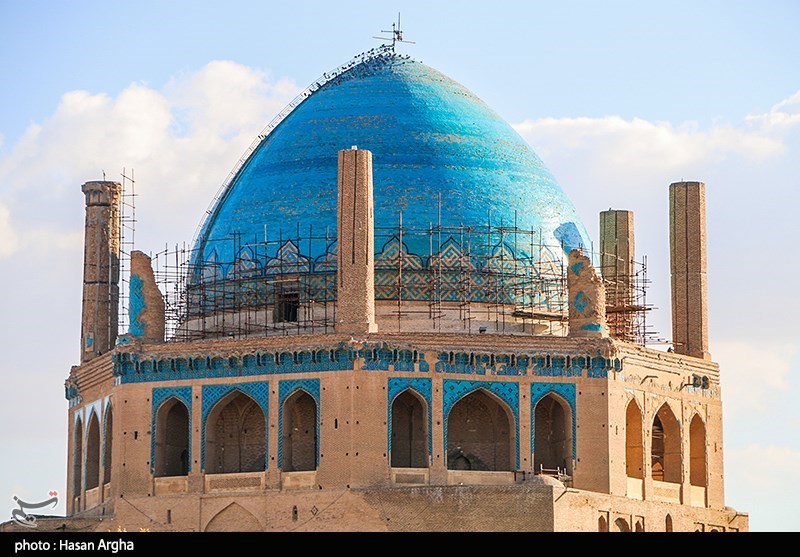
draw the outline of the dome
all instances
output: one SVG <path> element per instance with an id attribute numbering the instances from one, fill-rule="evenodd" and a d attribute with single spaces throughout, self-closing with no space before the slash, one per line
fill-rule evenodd
<path id="1" fill-rule="evenodd" d="M 244 246 L 261 243 L 267 247 L 266 257 L 274 257 L 286 241 L 292 241 L 298 251 L 311 262 L 325 256 L 335 242 L 337 203 L 337 151 L 355 146 L 373 152 L 376 251 L 380 251 L 389 231 L 398 230 L 401 214 L 403 230 L 428 230 L 432 227 L 513 227 L 537 232 L 537 242 L 565 250 L 589 245 L 589 238 L 572 204 L 547 168 L 521 136 L 472 92 L 446 76 L 420 62 L 386 49 L 377 49 L 377 55 L 359 57 L 322 82 L 263 137 L 215 202 L 195 240 L 194 261 L 228 264 L 240 258 Z M 428 255 L 429 241 L 410 234 L 403 240 L 409 252 Z"/>

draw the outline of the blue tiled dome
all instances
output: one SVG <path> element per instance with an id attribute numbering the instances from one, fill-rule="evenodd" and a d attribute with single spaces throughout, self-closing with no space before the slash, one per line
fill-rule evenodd
<path id="1" fill-rule="evenodd" d="M 282 240 L 336 232 L 337 174 L 337 152 L 353 146 L 373 152 L 376 232 L 397 225 L 402 210 L 404 228 L 427 228 L 440 222 L 444 226 L 503 226 L 540 231 L 542 243 L 566 248 L 589 245 L 589 238 L 572 204 L 538 156 L 516 131 L 470 91 L 441 73 L 413 59 L 389 52 L 354 64 L 309 95 L 260 142 L 217 201 L 202 227 L 195 244 L 197 260 L 233 261 L 239 246 L 268 239 L 278 249 Z M 320 258 L 327 249 L 324 242 L 296 246 L 309 259 Z M 415 246 L 409 236 L 409 252 L 428 253 L 428 246 Z M 376 237 L 376 250 L 381 251 L 381 241 Z"/>

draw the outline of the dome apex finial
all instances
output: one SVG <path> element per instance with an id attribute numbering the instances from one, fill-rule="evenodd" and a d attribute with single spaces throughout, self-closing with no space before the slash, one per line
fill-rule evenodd
<path id="1" fill-rule="evenodd" d="M 398 17 L 396 23 L 392 22 L 392 30 L 381 30 L 381 33 L 391 33 L 391 37 L 378 37 L 376 36 L 372 38 L 386 41 L 391 39 L 391 48 L 394 53 L 395 49 L 396 43 L 401 42 L 412 44 L 417 44 L 413 41 L 408 41 L 403 39 L 403 34 L 400 23 L 400 14 L 398 11 Z M 389 46 L 387 43 L 385 46 Z"/>

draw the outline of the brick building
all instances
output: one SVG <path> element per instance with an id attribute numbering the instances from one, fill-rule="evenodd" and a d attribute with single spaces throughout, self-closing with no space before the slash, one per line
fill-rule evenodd
<path id="1" fill-rule="evenodd" d="M 748 529 L 748 516 L 724 505 L 720 372 L 708 353 L 704 185 L 695 181 L 669 185 L 673 347 L 669 352 L 647 347 L 644 266 L 635 260 L 632 212 L 612 210 L 600 214 L 600 241 L 593 243 L 567 196 L 525 141 L 470 91 L 426 65 L 383 46 L 363 54 L 314 83 L 264 130 L 225 183 L 188 251 L 151 257 L 121 248 L 122 185 L 114 182 L 87 182 L 81 363 L 69 373 L 68 513 L 73 520 L 97 519 L 97 529 L 157 530 L 440 531 L 736 531 Z M 128 331 L 120 331 L 120 302 L 128 314 Z"/>

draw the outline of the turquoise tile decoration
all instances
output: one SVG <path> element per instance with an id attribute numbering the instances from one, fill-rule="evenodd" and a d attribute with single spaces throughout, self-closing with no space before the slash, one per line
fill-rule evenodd
<path id="1" fill-rule="evenodd" d="M 446 286 L 459 281 L 467 268 L 476 287 L 469 294 L 474 301 L 509 301 L 515 291 L 512 279 L 489 284 L 488 273 L 528 266 L 539 260 L 558 261 L 573 247 L 589 247 L 592 243 L 572 203 L 533 149 L 511 126 L 467 88 L 425 64 L 389 50 L 370 57 L 359 58 L 343 72 L 323 82 L 264 135 L 220 195 L 201 226 L 193 249 L 194 283 L 279 273 L 308 273 L 311 282 L 303 292 L 312 292 L 316 301 L 335 299 L 337 180 L 338 151 L 356 146 L 373 153 L 376 272 L 376 299 L 395 299 L 395 263 L 401 255 L 407 272 L 404 299 L 425 299 L 431 295 L 423 286 L 420 272 L 435 264 L 446 268 L 442 279 L 445 298 L 456 294 Z M 195 303 L 207 310 L 225 302 L 195 290 Z M 506 233 L 511 228 L 532 233 L 531 242 L 518 242 Z M 427 232 L 434 224 L 449 232 L 431 236 Z M 399 225 L 401 211 L 404 233 L 401 240 Z M 489 300 L 486 293 L 492 287 L 495 299 Z"/>

